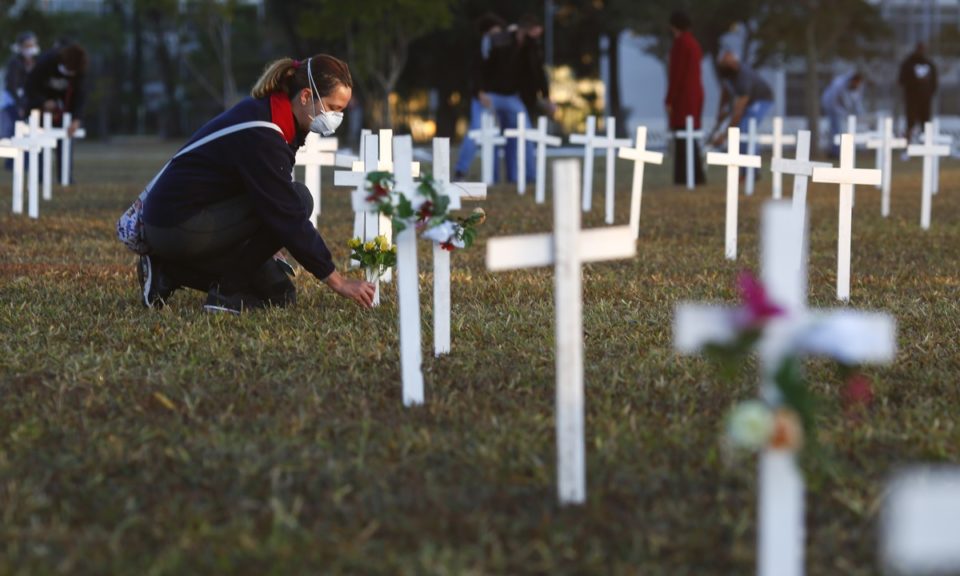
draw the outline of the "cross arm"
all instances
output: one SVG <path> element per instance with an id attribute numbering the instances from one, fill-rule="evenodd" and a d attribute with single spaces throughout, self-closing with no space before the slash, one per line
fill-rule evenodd
<path id="1" fill-rule="evenodd" d="M 508 270 L 544 266 L 554 263 L 555 246 L 553 234 L 536 234 L 538 235 L 512 236 L 490 239 L 487 244 L 487 268 L 492 271 Z M 585 263 L 627 258 L 636 256 L 636 244 L 634 236 L 629 226 L 614 227 L 585 230 L 580 233 L 578 244 L 580 260 Z"/>
<path id="2" fill-rule="evenodd" d="M 654 164 L 662 164 L 664 156 L 662 153 L 645 150 L 638 150 L 635 148 L 620 148 L 618 152 L 618 157 L 622 159 L 630 160 Z"/>
<path id="3" fill-rule="evenodd" d="M 778 158 L 772 160 L 771 169 L 773 171 L 791 175 L 811 177 L 815 168 L 832 168 L 832 164 L 820 162 L 813 162 L 790 159 Z"/>
<path id="4" fill-rule="evenodd" d="M 882 171 L 875 169 L 828 168 L 815 167 L 813 171 L 813 181 L 821 183 L 861 185 L 877 185 L 881 184 L 882 178 Z"/>
<path id="5" fill-rule="evenodd" d="M 887 314 L 880 313 L 860 312 L 842 309 L 813 313 L 809 326 L 800 332 L 796 344 L 804 353 L 828 356 L 846 364 L 889 364 L 894 360 L 896 353 L 896 324 L 893 318 Z"/>
<path id="6" fill-rule="evenodd" d="M 707 163 L 713 165 L 718 165 L 733 166 L 747 168 L 761 168 L 761 158 L 757 156 L 735 154 L 712 152 L 707 153 Z"/>
<path id="7" fill-rule="evenodd" d="M 673 332 L 675 349 L 684 354 L 696 354 L 702 351 L 707 344 L 722 344 L 731 342 L 736 339 L 737 335 L 733 317 L 735 313 L 735 309 L 727 307 L 687 303 L 682 303 L 677 306 L 675 311 Z"/>

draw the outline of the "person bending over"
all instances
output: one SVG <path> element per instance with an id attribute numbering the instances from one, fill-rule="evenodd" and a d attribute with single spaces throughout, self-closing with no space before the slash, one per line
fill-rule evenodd
<path id="1" fill-rule="evenodd" d="M 267 126 L 244 129 L 219 137 L 171 160 L 153 186 L 143 204 L 143 236 L 151 252 L 141 258 L 138 269 L 144 306 L 161 308 L 176 289 L 186 286 L 207 292 L 205 310 L 236 313 L 269 305 L 284 306 L 295 302 L 296 290 L 287 273 L 289 266 L 275 255 L 284 247 L 307 270 L 339 294 L 365 307 L 371 307 L 375 286 L 363 281 L 345 279 L 337 272 L 325 242 L 311 222 L 312 198 L 307 187 L 292 180 L 295 153 L 311 130 L 329 137 L 337 129 L 352 95 L 352 78 L 346 63 L 330 55 L 318 55 L 303 61 L 286 58 L 270 63 L 248 97 L 204 125 L 192 137 L 188 145 L 225 128 L 252 121 L 272 122 L 279 130 Z"/>

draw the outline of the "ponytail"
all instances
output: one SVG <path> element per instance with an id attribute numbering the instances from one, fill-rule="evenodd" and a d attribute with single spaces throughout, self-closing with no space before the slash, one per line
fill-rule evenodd
<path id="1" fill-rule="evenodd" d="M 291 98 L 302 89 L 310 87 L 310 82 L 307 70 L 307 60 L 299 61 L 289 58 L 282 58 L 267 65 L 262 74 L 252 89 L 250 94 L 255 98 L 263 98 L 278 92 L 284 93 Z M 352 79 L 348 66 L 342 61 L 332 56 L 321 54 L 313 57 L 310 63 L 313 79 L 320 97 L 329 95 L 338 85 L 353 89 Z"/>
<path id="2" fill-rule="evenodd" d="M 294 76 L 299 63 L 291 58 L 282 58 L 267 65 L 262 74 L 252 89 L 250 94 L 255 98 L 264 98 L 276 92 L 285 91 L 290 81 Z"/>

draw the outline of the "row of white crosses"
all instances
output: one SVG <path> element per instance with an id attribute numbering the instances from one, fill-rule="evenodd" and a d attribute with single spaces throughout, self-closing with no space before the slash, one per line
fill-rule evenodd
<path id="1" fill-rule="evenodd" d="M 16 122 L 14 138 L 0 140 L 0 157 L 13 159 L 12 213 L 23 214 L 25 172 L 27 176 L 28 215 L 32 218 L 38 218 L 39 214 L 42 179 L 42 196 L 44 200 L 52 200 L 52 180 L 53 152 L 61 142 L 61 186 L 69 186 L 70 180 L 72 138 L 85 138 L 85 131 L 79 129 L 72 137 L 65 128 L 54 128 L 52 114 L 33 110 L 28 118 L 28 123 Z M 64 126 L 68 126 L 71 121 L 71 115 L 67 112 L 64 116 Z M 42 164 L 40 160 L 41 152 L 43 157 Z"/>
<path id="2" fill-rule="evenodd" d="M 764 207 L 762 225 L 761 276 L 769 298 L 786 312 L 771 319 L 757 345 L 761 375 L 761 395 L 772 403 L 780 400 L 774 377 L 784 359 L 800 354 L 813 355 L 826 353 L 856 364 L 885 364 L 894 360 L 896 349 L 895 322 L 889 315 L 876 313 L 860 313 L 845 309 L 823 312 L 811 311 L 806 308 L 806 251 L 795 251 L 794 214 L 791 206 L 785 202 L 771 201 Z M 804 526 L 804 483 L 793 452 L 768 449 L 761 454 L 759 468 L 758 545 L 758 576 L 799 576 L 803 574 Z M 727 342 L 733 335 L 730 331 L 734 324 L 731 317 L 736 311 L 718 306 L 683 304 L 677 307 L 674 331 L 675 348 L 683 354 L 698 354 L 709 344 Z M 853 144 L 847 139 L 848 149 Z"/>
<path id="3" fill-rule="evenodd" d="M 505 130 L 502 134 L 496 126 L 493 114 L 485 112 L 482 116 L 480 129 L 468 132 L 468 137 L 474 139 L 481 148 L 481 167 L 483 183 L 494 184 L 495 147 L 505 143 L 507 138 L 517 139 L 518 194 L 524 194 L 526 182 L 526 143 L 537 143 L 536 192 L 536 203 L 545 202 L 546 146 L 560 146 L 561 138 L 547 134 L 547 118 L 539 117 L 536 130 L 527 129 L 527 119 L 525 113 L 517 113 L 517 128 Z M 585 213 L 592 210 L 593 175 L 595 154 L 599 149 L 606 152 L 605 191 L 605 222 L 611 225 L 614 221 L 615 171 L 616 149 L 632 145 L 629 139 L 616 138 L 616 118 L 610 117 L 606 118 L 604 135 L 598 135 L 596 129 L 596 117 L 587 117 L 586 133 L 570 135 L 570 143 L 584 146 L 584 157 L 582 179 L 582 208 Z"/>
<path id="4" fill-rule="evenodd" d="M 596 135 L 596 117 L 590 115 L 587 119 L 585 134 L 572 134 L 569 139 L 571 143 L 584 146 L 583 182 L 582 187 L 582 208 L 584 212 L 590 212 L 592 208 L 592 200 L 595 150 L 602 150 L 606 153 L 605 194 L 605 222 L 612 225 L 614 221 L 614 203 L 615 159 L 614 150 L 631 145 L 630 139 L 616 139 L 616 119 L 608 116 L 605 123 L 606 129 L 606 135 Z"/>

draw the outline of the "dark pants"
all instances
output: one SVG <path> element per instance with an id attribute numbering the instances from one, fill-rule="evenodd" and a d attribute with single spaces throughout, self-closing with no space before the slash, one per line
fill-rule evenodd
<path id="1" fill-rule="evenodd" d="M 687 181 L 687 161 L 686 157 L 687 145 L 685 140 L 677 139 L 675 141 L 674 168 L 674 183 L 678 185 L 686 185 Z M 706 183 L 705 175 L 703 169 L 700 153 L 699 143 L 694 140 L 693 147 L 694 157 L 693 161 L 694 167 L 694 179 L 696 185 L 701 185 Z"/>
<path id="2" fill-rule="evenodd" d="M 251 291 L 264 298 L 270 295 L 263 293 L 278 289 L 292 289 L 292 284 L 271 257 L 283 247 L 277 236 L 262 223 L 249 196 L 244 194 L 220 203 L 209 206 L 177 226 L 162 227 L 145 224 L 144 229 L 146 240 L 151 249 L 151 259 L 177 284 L 205 291 L 217 284 L 223 292 Z M 308 188 L 300 183 L 294 183 L 305 214 L 312 213 L 313 201 Z"/>
<path id="3" fill-rule="evenodd" d="M 925 124 L 931 120 L 931 98 L 919 97 L 906 97 L 906 113 L 907 125 L 906 138 L 912 139 L 915 128 L 919 127 L 922 133 Z"/>

